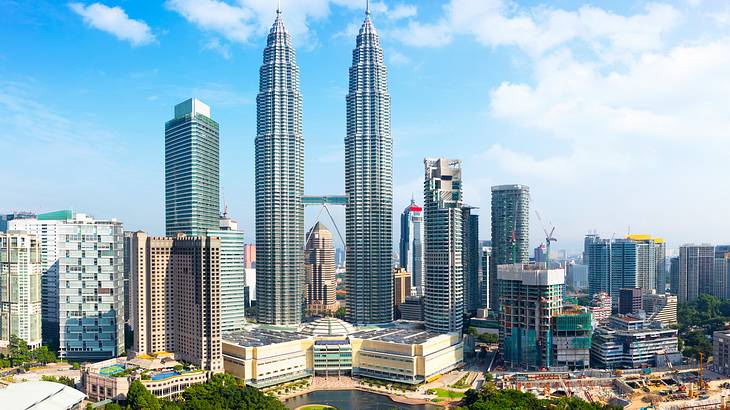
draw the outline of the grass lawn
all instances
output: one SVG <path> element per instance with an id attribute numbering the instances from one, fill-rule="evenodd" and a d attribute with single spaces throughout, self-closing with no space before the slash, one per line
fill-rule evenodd
<path id="1" fill-rule="evenodd" d="M 337 410 L 336 408 L 331 406 L 325 405 L 313 404 L 315 405 L 306 405 L 298 408 L 297 410 Z"/>
<path id="2" fill-rule="evenodd" d="M 440 388 L 434 388 L 436 389 L 432 389 L 437 396 L 441 398 L 459 399 L 464 397 L 465 395 L 464 393 L 453 391 L 448 390 Z"/>

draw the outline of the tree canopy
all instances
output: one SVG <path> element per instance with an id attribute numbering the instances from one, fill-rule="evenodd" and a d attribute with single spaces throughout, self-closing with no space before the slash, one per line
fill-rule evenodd
<path id="1" fill-rule="evenodd" d="M 524 393 L 517 390 L 509 389 L 497 389 L 492 383 L 487 383 L 481 391 L 471 389 L 466 392 L 466 396 L 462 402 L 461 406 L 456 408 L 462 410 L 502 410 L 506 409 L 519 410 L 552 410 L 556 409 L 563 410 L 603 410 L 614 409 L 610 406 L 590 403 L 575 397 L 546 400 L 539 399 L 534 395 L 530 393 Z"/>
<path id="2" fill-rule="evenodd" d="M 683 348 L 682 353 L 687 357 L 698 358 L 700 351 L 707 359 L 712 353 L 712 342 L 709 336 L 715 331 L 724 329 L 726 322 L 730 322 L 730 300 L 722 300 L 716 297 L 705 294 L 700 294 L 697 300 L 688 303 L 680 304 L 678 308 L 678 324 L 680 341 Z"/>
<path id="3" fill-rule="evenodd" d="M 233 376 L 224 374 L 215 374 L 208 383 L 194 385 L 185 390 L 178 401 L 160 400 L 150 393 L 139 380 L 132 381 L 127 397 L 127 410 L 139 410 L 143 409 L 158 410 L 250 410 L 258 409 L 286 410 L 285 406 L 276 398 L 265 394 L 254 388 L 245 386 L 237 381 Z M 112 409 L 120 409 L 119 406 Z"/>

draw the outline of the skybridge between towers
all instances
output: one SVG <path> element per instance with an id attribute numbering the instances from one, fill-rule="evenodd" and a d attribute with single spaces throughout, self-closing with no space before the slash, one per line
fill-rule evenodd
<path id="1" fill-rule="evenodd" d="M 321 208 L 314 223 L 319 222 L 323 210 L 326 211 L 342 243 L 345 244 L 345 240 L 342 236 L 337 223 L 336 223 L 329 210 L 328 205 L 333 206 L 345 206 L 348 204 L 349 200 L 347 195 L 304 195 L 302 198 L 302 206 L 314 206 L 321 205 Z M 309 236 L 305 240 L 305 246 L 309 240 Z"/>

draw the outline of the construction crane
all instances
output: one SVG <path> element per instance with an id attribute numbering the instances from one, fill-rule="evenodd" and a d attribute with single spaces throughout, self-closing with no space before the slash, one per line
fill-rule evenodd
<path id="1" fill-rule="evenodd" d="M 546 236 L 545 240 L 546 242 L 546 268 L 550 269 L 551 242 L 557 242 L 557 239 L 553 235 L 556 227 L 549 223 L 550 227 L 550 231 L 548 233 L 548 228 L 543 221 L 539 212 L 535 210 L 538 219 Z"/>
<path id="2" fill-rule="evenodd" d="M 698 383 L 698 387 L 701 391 L 702 390 L 706 389 L 707 386 L 705 381 L 703 379 L 703 353 L 699 351 L 699 368 L 698 377 L 699 375 Z"/>

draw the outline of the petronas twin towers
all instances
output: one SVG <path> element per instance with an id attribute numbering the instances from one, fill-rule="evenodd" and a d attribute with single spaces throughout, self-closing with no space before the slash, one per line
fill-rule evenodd
<path id="1" fill-rule="evenodd" d="M 256 177 L 256 236 L 257 256 L 256 291 L 258 322 L 279 325 L 295 325 L 303 320 L 305 289 L 303 249 L 304 245 L 304 218 L 302 199 L 304 184 L 304 142 L 302 132 L 302 99 L 299 89 L 299 71 L 290 37 L 283 22 L 281 11 L 277 9 L 277 17 L 269 33 L 260 72 L 260 90 L 257 98 Z M 393 279 L 391 269 L 392 229 L 392 138 L 390 132 L 390 98 L 387 88 L 387 73 L 377 33 L 372 23 L 368 8 L 353 51 L 347 99 L 347 134 L 345 140 L 345 189 L 348 199 L 346 211 L 346 275 L 345 279 L 347 320 L 358 325 L 390 322 L 393 318 Z"/>

